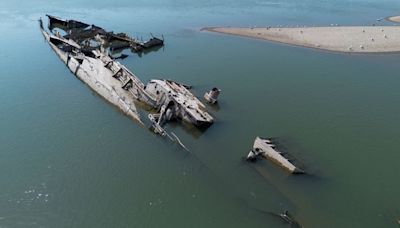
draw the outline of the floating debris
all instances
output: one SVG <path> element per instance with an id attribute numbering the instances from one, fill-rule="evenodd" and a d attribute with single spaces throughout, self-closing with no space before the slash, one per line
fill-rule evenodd
<path id="1" fill-rule="evenodd" d="M 260 155 L 276 163 L 293 174 L 303 174 L 304 172 L 303 170 L 297 167 L 289 161 L 289 159 L 283 156 L 281 152 L 275 150 L 275 145 L 268 139 L 257 137 L 254 143 L 253 148 L 249 153 L 246 158 L 246 160 L 251 161 L 256 161 L 257 159 Z"/>

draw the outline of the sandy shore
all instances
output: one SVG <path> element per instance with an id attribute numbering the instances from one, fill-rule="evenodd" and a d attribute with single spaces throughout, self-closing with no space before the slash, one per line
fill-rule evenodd
<path id="1" fill-rule="evenodd" d="M 337 27 L 317 27 L 295 28 L 245 28 L 223 27 L 211 27 L 202 29 L 207 31 L 248 37 L 272 41 L 301 46 L 326 50 L 342 52 L 367 53 L 400 52 L 400 26 L 341 26 Z"/>
<path id="2" fill-rule="evenodd" d="M 400 16 L 390 16 L 392 17 L 388 17 L 387 20 L 390 21 L 400 23 Z"/>

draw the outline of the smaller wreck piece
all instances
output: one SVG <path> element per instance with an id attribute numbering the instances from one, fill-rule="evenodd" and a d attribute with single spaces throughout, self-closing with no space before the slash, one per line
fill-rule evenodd
<path id="1" fill-rule="evenodd" d="M 216 104 L 218 100 L 217 100 L 219 95 L 221 91 L 221 90 L 215 87 L 209 91 L 205 93 L 204 97 L 206 101 L 212 104 Z"/>
<path id="2" fill-rule="evenodd" d="M 275 150 L 275 145 L 268 139 L 257 137 L 254 143 L 253 148 L 249 153 L 246 158 L 246 160 L 251 161 L 256 161 L 259 156 L 262 156 L 274 162 L 291 173 L 294 174 L 301 174 L 305 172 L 290 162 L 288 158 L 284 157 L 281 152 Z"/>
<path id="3" fill-rule="evenodd" d="M 144 48 L 150 48 L 158 46 L 163 46 L 164 44 L 164 43 L 163 39 L 160 39 L 156 37 L 152 37 L 152 38 L 145 42 L 140 43 L 140 45 Z"/>
<path id="4" fill-rule="evenodd" d="M 289 224 L 293 227 L 302 227 L 289 213 L 288 211 L 284 211 L 283 213 L 280 213 L 276 215 L 278 216 L 284 221 Z"/>

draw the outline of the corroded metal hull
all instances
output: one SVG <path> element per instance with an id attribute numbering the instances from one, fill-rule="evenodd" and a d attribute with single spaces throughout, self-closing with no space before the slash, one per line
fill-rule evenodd
<path id="1" fill-rule="evenodd" d="M 82 59 L 77 58 L 62 50 L 50 41 L 52 39 L 59 39 L 57 40 L 68 42 L 67 40 L 54 36 L 41 29 L 42 33 L 49 45 L 75 76 L 81 80 L 102 97 L 112 104 L 116 106 L 120 109 L 127 115 L 140 123 L 142 123 L 134 102 L 135 99 L 129 91 L 122 89 L 120 83 L 113 78 L 113 72 L 104 66 L 104 63 L 99 59 L 86 56 Z"/>
<path id="2" fill-rule="evenodd" d="M 206 112 L 206 107 L 189 91 L 185 85 L 169 80 L 152 80 L 145 86 L 138 77 L 123 65 L 113 59 L 105 48 L 112 33 L 94 25 L 87 29 L 75 30 L 64 30 L 67 34 L 63 36 L 59 33 L 60 26 L 54 31 L 47 32 L 44 28 L 43 23 L 40 19 L 40 28 L 43 35 L 50 46 L 75 76 L 81 80 L 107 101 L 116 106 L 129 116 L 141 123 L 142 123 L 134 102 L 141 102 L 153 108 L 158 113 L 149 115 L 149 119 L 158 130 L 156 133 L 165 133 L 165 130 L 160 126 L 166 122 L 175 119 L 179 119 L 184 120 L 196 126 L 207 126 L 213 123 L 213 119 L 210 114 Z M 62 20 L 49 16 L 50 24 L 56 23 L 69 26 L 76 25 L 78 22 L 71 20 Z M 162 41 L 152 37 L 155 45 Z M 120 33 L 121 37 L 129 37 Z"/>

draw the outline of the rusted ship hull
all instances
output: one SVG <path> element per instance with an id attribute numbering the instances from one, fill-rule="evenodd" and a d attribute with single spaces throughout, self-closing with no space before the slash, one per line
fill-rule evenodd
<path id="1" fill-rule="evenodd" d="M 141 123 L 142 123 L 134 102 L 141 102 L 153 108 L 157 113 L 150 114 L 151 118 L 149 117 L 154 126 L 159 130 L 155 133 L 162 133 L 162 135 L 166 135 L 164 130 L 161 125 L 171 120 L 176 119 L 184 120 L 196 126 L 208 126 L 213 123 L 213 118 L 207 113 L 205 105 L 200 102 L 184 85 L 168 80 L 163 79 L 159 80 L 152 80 L 145 86 L 138 77 L 121 64 L 113 59 L 104 48 L 111 33 L 107 32 L 103 29 L 93 25 L 88 29 L 73 32 L 69 30 L 64 31 L 68 33 L 62 37 L 58 31 L 52 31 L 48 32 L 44 28 L 42 20 L 40 20 L 40 28 L 43 35 L 51 47 L 73 74 L 110 103 L 116 106 L 129 116 Z M 72 20 L 65 20 L 66 26 L 71 26 Z M 54 18 L 49 17 L 49 23 L 56 23 Z M 154 44 L 152 45 L 157 45 L 159 41 L 153 38 Z M 95 46 L 89 45 L 93 42 Z"/>
<path id="2" fill-rule="evenodd" d="M 135 99 L 129 91 L 122 89 L 119 83 L 112 78 L 113 72 L 106 68 L 100 59 L 84 56 L 81 60 L 75 57 L 57 47 L 52 40 L 57 40 L 60 42 L 68 42 L 68 41 L 50 34 L 49 34 L 41 28 L 41 32 L 50 46 L 59 57 L 66 65 L 73 74 L 82 81 L 103 98 L 120 109 L 127 115 L 140 123 L 142 123 L 134 102 Z"/>

